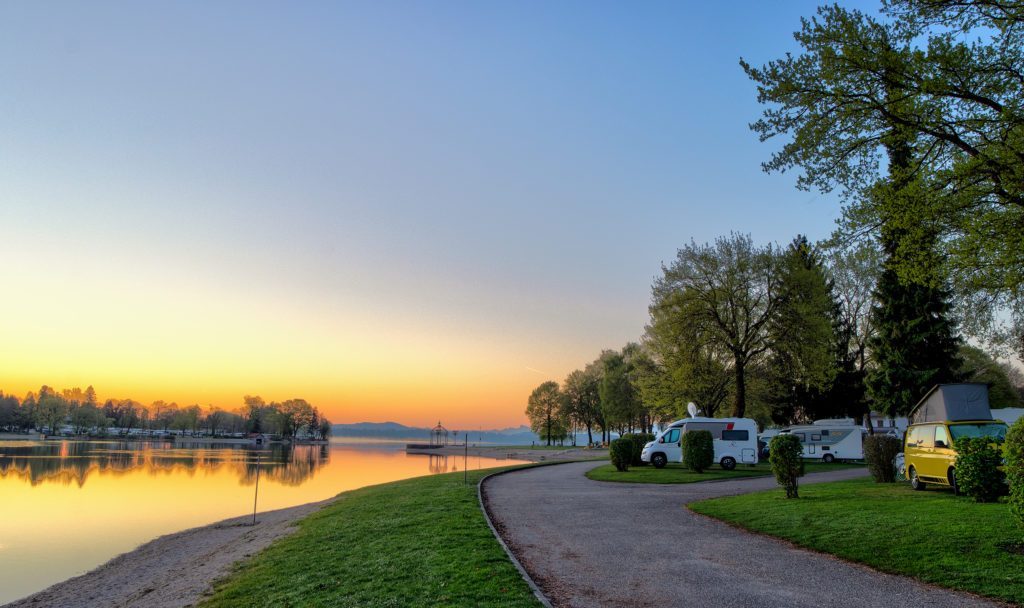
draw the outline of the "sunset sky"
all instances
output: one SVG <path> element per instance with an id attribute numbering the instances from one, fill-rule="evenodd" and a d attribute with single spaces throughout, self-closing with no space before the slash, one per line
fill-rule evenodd
<path id="1" fill-rule="evenodd" d="M 839 210 L 834 200 L 793 189 L 794 175 L 764 175 L 759 165 L 771 152 L 746 126 L 760 114 L 753 86 L 738 67 L 739 56 L 759 64 L 795 48 L 791 35 L 815 2 L 586 2 L 173 3 L 4 3 L 0 8 L 0 311 L 0 390 L 21 395 L 45 383 L 60 388 L 93 384 L 101 396 L 238 407 L 247 392 L 273 401 L 303 396 L 336 422 L 383 421 L 482 428 L 520 425 L 531 388 L 586 364 L 604 348 L 617 348 L 643 334 L 652 280 L 679 245 L 741 230 L 760 242 L 787 242 L 800 231 L 816 240 L 829 235 Z"/>

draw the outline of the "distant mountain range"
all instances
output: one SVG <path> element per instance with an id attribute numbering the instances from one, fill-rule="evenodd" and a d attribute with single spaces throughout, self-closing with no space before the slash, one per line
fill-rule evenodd
<path id="1" fill-rule="evenodd" d="M 332 424 L 332 436 L 336 438 L 364 438 L 425 441 L 430 439 L 431 428 L 419 427 L 412 427 L 393 422 L 362 422 L 351 424 Z M 499 429 L 478 430 L 470 429 L 449 429 L 450 433 L 457 431 L 459 442 L 463 440 L 468 430 L 470 443 L 486 443 L 498 445 L 529 445 L 537 440 L 537 436 L 526 425 L 518 427 Z M 450 439 L 454 439 L 454 435 L 450 435 Z M 582 441 L 586 442 L 585 435 Z"/>

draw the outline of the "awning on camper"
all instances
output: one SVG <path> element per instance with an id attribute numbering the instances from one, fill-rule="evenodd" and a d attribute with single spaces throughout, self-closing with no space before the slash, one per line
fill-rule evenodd
<path id="1" fill-rule="evenodd" d="M 941 421 L 982 420 L 993 420 L 988 398 L 988 385 L 981 383 L 961 383 L 959 384 L 943 384 L 934 386 L 915 407 L 908 416 L 910 424 Z"/>

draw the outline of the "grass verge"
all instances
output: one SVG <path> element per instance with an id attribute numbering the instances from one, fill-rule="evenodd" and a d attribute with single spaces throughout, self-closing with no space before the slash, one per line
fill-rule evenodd
<path id="1" fill-rule="evenodd" d="M 695 473 L 681 464 L 672 463 L 659 470 L 652 466 L 632 467 L 626 472 L 618 471 L 610 464 L 592 469 L 585 474 L 588 478 L 599 481 L 634 483 L 671 484 L 690 483 L 723 479 L 763 476 L 772 475 L 769 463 L 760 463 L 754 466 L 738 465 L 733 471 L 727 471 L 716 465 L 702 473 Z M 856 463 L 824 463 L 817 461 L 805 462 L 805 472 L 810 473 L 861 467 L 865 465 Z"/>
<path id="2" fill-rule="evenodd" d="M 950 491 L 934 490 L 915 492 L 906 484 L 877 484 L 870 480 L 860 479 L 802 486 L 799 500 L 786 500 L 781 489 L 691 503 L 689 509 L 744 528 L 784 539 L 799 545 L 865 564 L 882 571 L 908 576 L 945 587 L 972 592 L 1016 603 L 1024 603 L 1024 556 L 1006 551 L 1000 545 L 1018 543 L 1024 534 L 1014 525 L 1006 503 L 979 504 L 965 498 L 954 497 Z"/>
<path id="3" fill-rule="evenodd" d="M 200 604 L 205 608 L 242 607 L 378 606 L 383 607 L 456 606 L 535 607 L 540 605 L 492 534 L 478 505 L 476 485 L 490 471 L 469 472 L 469 485 L 463 485 L 463 473 L 427 476 L 346 492 L 341 499 L 300 521 L 297 532 L 281 539 L 237 568 L 234 573 L 216 585 L 213 595 Z"/>

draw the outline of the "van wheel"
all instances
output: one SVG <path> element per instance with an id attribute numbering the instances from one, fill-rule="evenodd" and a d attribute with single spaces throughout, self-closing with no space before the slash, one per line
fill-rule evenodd
<path id="1" fill-rule="evenodd" d="M 825 454 L 822 459 L 825 463 L 832 463 L 836 460 L 835 459 L 834 455 L 829 453 L 830 454 Z"/>
<path id="2" fill-rule="evenodd" d="M 955 468 L 951 468 L 948 473 L 947 476 L 948 481 L 954 492 L 954 496 L 960 496 L 961 492 L 957 482 Z"/>
<path id="3" fill-rule="evenodd" d="M 660 469 L 666 466 L 667 462 L 667 457 L 663 454 L 660 453 L 652 455 L 651 462 L 654 467 Z"/>
<path id="4" fill-rule="evenodd" d="M 725 470 L 731 470 L 735 469 L 736 465 L 736 460 L 731 457 L 724 457 L 720 463 L 721 467 Z"/>
<path id="5" fill-rule="evenodd" d="M 915 490 L 923 490 L 926 488 L 926 484 L 920 480 L 915 469 L 912 465 L 908 470 L 908 472 L 912 488 Z"/>

